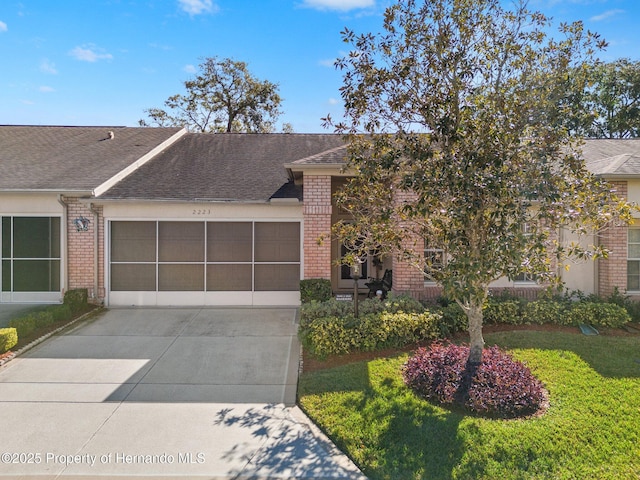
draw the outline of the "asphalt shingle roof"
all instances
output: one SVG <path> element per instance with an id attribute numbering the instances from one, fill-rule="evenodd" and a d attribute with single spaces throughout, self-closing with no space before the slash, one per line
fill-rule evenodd
<path id="1" fill-rule="evenodd" d="M 44 190 L 91 191 L 110 179 L 183 129 L 176 128 L 85 127 L 27 126 L 0 126 L 0 190 Z M 109 140 L 109 131 L 114 132 L 114 138 Z"/>
<path id="2" fill-rule="evenodd" d="M 587 168 L 594 174 L 606 176 L 631 176 L 640 175 L 640 139 L 592 139 L 586 140 L 582 149 Z"/>
<path id="3" fill-rule="evenodd" d="M 292 182 L 284 165 L 335 149 L 345 144 L 342 136 L 330 134 L 212 134 L 190 133 L 184 136 L 165 151 L 104 193 L 99 199 L 135 199 L 197 201 L 223 201 L 262 202 L 274 198 L 301 198 L 301 189 Z"/>
<path id="4" fill-rule="evenodd" d="M 345 163 L 345 159 L 347 152 L 347 145 L 345 141 L 341 145 L 326 151 L 315 154 L 292 162 L 292 165 L 300 166 L 313 165 L 341 165 Z"/>

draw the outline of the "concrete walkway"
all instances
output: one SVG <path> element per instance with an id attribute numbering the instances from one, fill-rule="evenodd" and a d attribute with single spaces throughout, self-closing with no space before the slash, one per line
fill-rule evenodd
<path id="1" fill-rule="evenodd" d="M 0 369 L 0 411 L 4 422 L 0 439 L 0 477 L 25 478 L 93 478 L 98 477 L 246 479 L 351 479 L 364 478 L 357 468 L 320 433 L 294 404 L 299 353 L 295 309 L 231 309 L 112 309 L 64 334 L 50 339 Z"/>

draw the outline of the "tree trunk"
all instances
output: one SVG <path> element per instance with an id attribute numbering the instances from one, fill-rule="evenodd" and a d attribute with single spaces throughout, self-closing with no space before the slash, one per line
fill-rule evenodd
<path id="1" fill-rule="evenodd" d="M 470 351 L 468 361 L 468 363 L 479 365 L 482 361 L 482 355 L 485 343 L 483 337 L 482 331 L 483 315 L 482 310 L 483 302 L 472 301 L 466 310 L 468 321 L 468 326 L 470 338 Z"/>

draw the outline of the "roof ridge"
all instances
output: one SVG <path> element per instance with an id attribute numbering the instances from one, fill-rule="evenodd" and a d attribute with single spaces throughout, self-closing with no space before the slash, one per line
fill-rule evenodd
<path id="1" fill-rule="evenodd" d="M 605 167 L 601 173 L 614 173 L 621 165 L 625 163 L 632 154 L 628 153 L 624 153 L 617 155 L 613 156 L 602 159 L 603 162 L 607 162 Z"/>
<path id="2" fill-rule="evenodd" d="M 314 159 L 319 158 L 328 154 L 333 153 L 341 149 L 343 149 L 347 148 L 347 144 L 344 144 L 316 154 L 302 158 L 291 163 L 296 164 L 307 162 Z"/>

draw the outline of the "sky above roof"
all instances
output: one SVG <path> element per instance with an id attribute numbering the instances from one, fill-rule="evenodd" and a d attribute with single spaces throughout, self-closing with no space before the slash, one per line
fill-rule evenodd
<path id="1" fill-rule="evenodd" d="M 348 45 L 342 42 L 340 33 L 346 26 L 357 33 L 381 31 L 384 9 L 392 2 L 384 0 L 1 0 L 0 6 L 0 124 L 47 125 L 113 125 L 136 126 L 147 108 L 160 107 L 169 96 L 184 92 L 183 82 L 193 76 L 202 60 L 214 56 L 244 61 L 255 76 L 278 84 L 283 100 L 281 122 L 291 123 L 295 132 L 323 133 L 321 118 L 328 114 L 338 119 L 342 111 L 339 88 L 342 84 L 342 74 L 333 67 L 335 59 L 347 53 Z M 640 37 L 637 32 L 640 16 L 640 0 L 530 0 L 529 7 L 554 17 L 554 22 L 583 20 L 587 28 L 601 34 L 611 45 L 599 56 L 607 62 L 622 57 L 640 60 Z"/>

